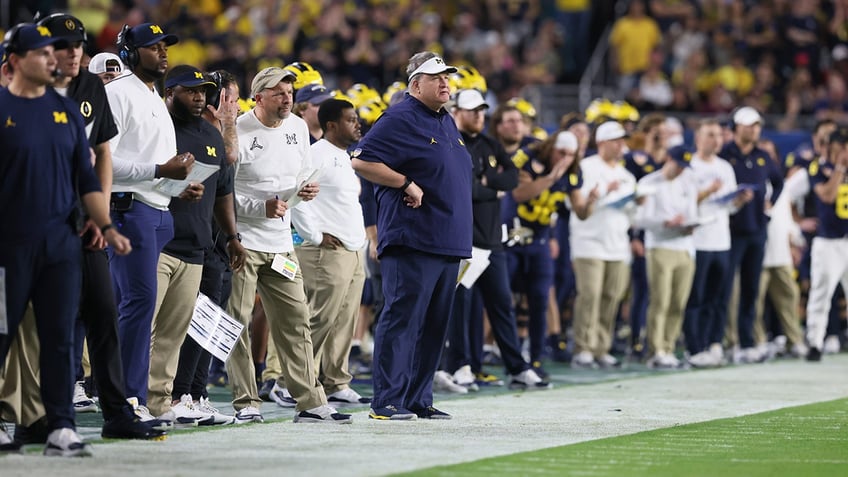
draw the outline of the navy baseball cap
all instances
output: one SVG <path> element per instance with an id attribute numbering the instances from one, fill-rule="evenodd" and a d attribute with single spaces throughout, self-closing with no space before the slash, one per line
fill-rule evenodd
<path id="1" fill-rule="evenodd" d="M 37 26 L 46 26 L 54 36 L 64 38 L 69 42 L 87 41 L 87 38 L 84 26 L 76 17 L 63 13 L 56 13 L 38 20 Z"/>
<path id="2" fill-rule="evenodd" d="M 319 84 L 311 84 L 305 86 L 297 91 L 295 99 L 295 103 L 308 102 L 314 105 L 319 105 L 333 96 L 327 91 L 326 86 Z"/>
<path id="3" fill-rule="evenodd" d="M 62 49 L 68 47 L 68 41 L 62 37 L 54 36 L 47 27 L 28 23 L 17 25 L 8 31 L 4 40 L 4 44 L 7 54 L 13 53 L 22 54 L 28 51 L 38 49 L 52 44 L 56 49 Z"/>
<path id="4" fill-rule="evenodd" d="M 667 154 L 670 158 L 676 162 L 680 166 L 684 168 L 691 167 L 692 152 L 690 148 L 683 145 L 679 145 L 668 149 Z"/>
<path id="5" fill-rule="evenodd" d="M 5 48 L 5 44 L 0 44 L 0 65 L 4 64 L 7 60 L 6 50 Z"/>
<path id="6" fill-rule="evenodd" d="M 159 25 L 151 23 L 144 23 L 134 27 L 129 30 L 127 38 L 132 45 L 136 47 L 148 47 L 156 44 L 163 40 L 167 46 L 175 45 L 179 40 L 177 36 L 172 34 L 165 34 Z"/>
<path id="7" fill-rule="evenodd" d="M 172 88 L 176 86 L 181 86 L 190 88 L 204 85 L 211 86 L 215 86 L 215 83 L 208 78 L 203 72 L 194 66 L 186 65 L 178 65 L 170 70 L 165 77 L 165 88 Z"/>

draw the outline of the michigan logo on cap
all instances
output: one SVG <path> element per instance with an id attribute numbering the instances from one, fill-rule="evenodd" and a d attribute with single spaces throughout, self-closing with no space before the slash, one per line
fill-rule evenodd
<path id="1" fill-rule="evenodd" d="M 152 33 L 157 34 L 163 34 L 163 31 L 160 26 L 154 24 L 149 27 Z"/>
<path id="2" fill-rule="evenodd" d="M 64 25 L 68 31 L 73 31 L 77 28 L 75 22 L 71 19 L 66 19 L 64 23 Z"/>
<path id="3" fill-rule="evenodd" d="M 48 28 L 44 26 L 37 26 L 37 30 L 42 37 L 50 37 L 52 36 Z"/>

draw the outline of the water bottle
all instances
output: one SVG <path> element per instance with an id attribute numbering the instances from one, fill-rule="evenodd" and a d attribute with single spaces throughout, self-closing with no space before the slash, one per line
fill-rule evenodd
<path id="1" fill-rule="evenodd" d="M 298 247 L 302 245 L 304 241 L 303 239 L 298 233 L 294 227 L 292 227 L 291 230 L 293 246 Z"/>

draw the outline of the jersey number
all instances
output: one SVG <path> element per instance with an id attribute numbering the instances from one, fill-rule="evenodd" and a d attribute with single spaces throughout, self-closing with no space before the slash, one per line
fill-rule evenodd
<path id="1" fill-rule="evenodd" d="M 840 219 L 848 219 L 848 184 L 841 184 L 838 189 L 836 198 L 835 203 L 835 212 L 836 216 Z"/>
<path id="2" fill-rule="evenodd" d="M 543 225 L 550 225 L 552 214 L 557 211 L 558 204 L 564 202 L 566 195 L 562 192 L 555 192 L 551 193 L 549 190 L 545 190 L 536 198 L 524 204 L 518 205 L 518 216 L 527 222 L 536 223 Z"/>

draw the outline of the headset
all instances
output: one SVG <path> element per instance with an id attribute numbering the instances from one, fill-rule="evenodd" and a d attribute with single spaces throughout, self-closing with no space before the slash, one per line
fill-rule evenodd
<path id="1" fill-rule="evenodd" d="M 12 53 L 20 53 L 19 37 L 21 29 L 26 26 L 30 26 L 33 24 L 27 23 L 19 23 L 7 31 L 3 40 L 3 45 L 6 50 L 6 58 Z"/>
<path id="2" fill-rule="evenodd" d="M 127 24 L 125 24 L 117 37 L 118 57 L 131 69 L 138 65 L 139 59 L 138 49 L 129 37 L 131 34 L 131 27 Z"/>
<path id="3" fill-rule="evenodd" d="M 214 71 L 206 74 L 207 79 L 211 81 L 215 84 L 214 88 L 211 87 L 206 89 L 206 103 L 216 109 L 220 106 L 220 96 L 223 85 L 223 78 L 220 72 Z"/>

